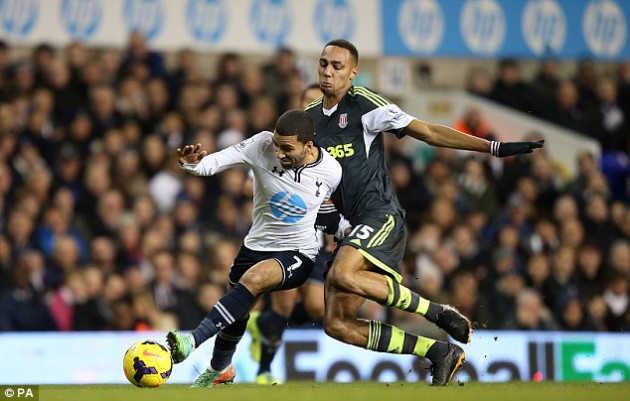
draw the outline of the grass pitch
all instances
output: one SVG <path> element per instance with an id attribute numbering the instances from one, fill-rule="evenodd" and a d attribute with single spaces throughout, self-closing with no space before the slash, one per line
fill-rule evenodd
<path id="1" fill-rule="evenodd" d="M 243 401 L 255 400 L 260 401 L 393 401 L 397 400 L 456 401 L 580 401 L 630 401 L 630 382 L 622 383 L 554 383 L 550 382 L 468 383 L 461 385 L 454 383 L 445 388 L 434 388 L 425 383 L 388 383 L 358 382 L 345 384 L 335 383 L 291 382 L 286 384 L 268 387 L 250 384 L 238 384 L 210 389 L 192 389 L 182 385 L 166 385 L 153 389 L 142 389 L 126 385 L 40 386 L 39 393 L 39 401 L 61 401 L 74 400 L 81 401 L 140 400 L 155 401 L 169 400 L 192 401 L 198 400 Z"/>

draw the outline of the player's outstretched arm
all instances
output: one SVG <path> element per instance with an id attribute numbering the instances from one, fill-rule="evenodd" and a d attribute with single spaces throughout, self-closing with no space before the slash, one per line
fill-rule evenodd
<path id="1" fill-rule="evenodd" d="M 202 151 L 200 142 L 199 144 L 193 145 L 187 145 L 182 148 L 177 148 L 178 160 L 180 165 L 191 164 L 197 164 L 207 155 L 207 151 Z"/>
<path id="2" fill-rule="evenodd" d="M 538 148 L 542 148 L 544 144 L 544 140 L 529 142 L 504 142 L 490 141 L 460 132 L 452 128 L 442 125 L 429 124 L 420 120 L 414 119 L 404 130 L 404 134 L 425 142 L 430 145 L 438 147 L 443 147 L 489 153 L 497 157 L 503 157 L 529 153 Z"/>

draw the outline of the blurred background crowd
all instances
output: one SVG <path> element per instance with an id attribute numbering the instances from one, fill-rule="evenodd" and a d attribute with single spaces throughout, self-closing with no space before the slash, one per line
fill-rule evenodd
<path id="1" fill-rule="evenodd" d="M 60 50 L 44 44 L 18 54 L 4 42 L 0 43 L 0 331 L 192 329 L 224 292 L 228 270 L 251 223 L 251 199 L 245 170 L 233 169 L 210 178 L 192 177 L 179 168 L 175 149 L 187 143 L 200 143 L 209 153 L 228 147 L 262 130 L 273 130 L 276 118 L 287 109 L 302 108 L 301 93 L 308 84 L 296 65 L 296 54 L 285 48 L 263 62 L 253 62 L 243 55 L 227 53 L 218 57 L 212 71 L 202 71 L 198 54 L 186 49 L 170 57 L 150 50 L 141 34 L 132 34 L 126 49 L 93 49 L 76 43 Z M 471 68 L 464 84 L 467 91 L 592 137 L 600 143 L 605 157 L 584 152 L 575 162 L 577 174 L 569 175 L 543 151 L 501 160 L 482 154 L 407 145 L 407 140 L 388 139 L 389 167 L 403 207 L 407 209 L 408 243 L 403 269 L 407 286 L 432 300 L 455 305 L 481 328 L 537 330 L 624 331 L 630 329 L 630 199 L 627 160 L 630 132 L 630 62 L 619 64 L 612 74 L 603 74 L 589 59 L 576 62 L 575 74 L 564 77 L 554 60 L 543 60 L 535 76 L 523 77 L 517 59 L 500 59 L 495 70 Z M 501 134 L 473 107 L 452 125 L 472 135 L 501 140 Z M 432 330 L 421 317 L 395 312 L 370 303 L 362 310 L 365 316 L 378 316 L 414 331 Z M 531 132 L 530 139 L 545 138 L 545 132 Z"/>

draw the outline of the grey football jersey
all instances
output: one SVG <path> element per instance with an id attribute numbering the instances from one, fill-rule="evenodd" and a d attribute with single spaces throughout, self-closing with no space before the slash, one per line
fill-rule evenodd
<path id="1" fill-rule="evenodd" d="M 385 160 L 385 153 L 382 132 L 391 132 L 399 137 L 403 136 L 402 131 L 414 118 L 403 112 L 399 107 L 380 95 L 364 87 L 354 86 L 332 110 L 323 109 L 323 98 L 316 100 L 307 107 L 306 111 L 314 119 L 316 126 L 316 143 L 327 150 L 341 164 L 343 172 L 341 184 L 333 195 L 334 204 L 353 225 L 359 223 L 359 218 L 367 213 L 387 212 L 392 213 L 399 212 L 404 214 L 393 188 Z"/>

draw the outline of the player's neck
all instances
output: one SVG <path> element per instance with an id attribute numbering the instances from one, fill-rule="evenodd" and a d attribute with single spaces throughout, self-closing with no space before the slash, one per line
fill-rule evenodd
<path id="1" fill-rule="evenodd" d="M 323 101 L 323 108 L 327 110 L 331 109 L 341 101 L 346 92 L 344 92 L 344 93 L 340 95 L 336 95 L 324 96 Z"/>
<path id="2" fill-rule="evenodd" d="M 312 164 L 313 163 L 317 161 L 319 157 L 319 147 L 315 146 L 312 147 L 312 152 L 304 158 L 304 165 Z"/>
<path id="3" fill-rule="evenodd" d="M 327 110 L 330 110 L 342 100 L 344 96 L 348 93 L 352 86 L 351 86 L 332 94 L 327 94 L 329 95 L 324 94 L 323 99 L 323 108 Z"/>

